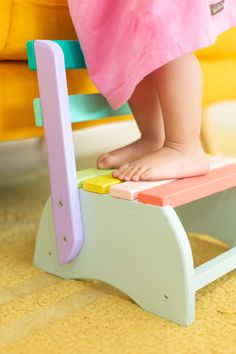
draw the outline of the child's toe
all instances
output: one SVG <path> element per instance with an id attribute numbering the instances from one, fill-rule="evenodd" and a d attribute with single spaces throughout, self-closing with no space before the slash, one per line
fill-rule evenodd
<path id="1" fill-rule="evenodd" d="M 113 177 L 118 178 L 119 178 L 120 174 L 125 170 L 127 169 L 129 165 L 128 164 L 124 164 L 126 165 L 123 165 L 112 173 Z"/>
<path id="2" fill-rule="evenodd" d="M 136 166 L 133 166 L 129 169 L 131 170 L 126 171 L 125 178 L 124 176 L 124 180 L 128 181 L 132 180 L 132 176 L 136 173 L 136 171 L 140 168 Z"/>
<path id="3" fill-rule="evenodd" d="M 128 166 L 127 168 L 122 170 L 118 176 L 119 179 L 128 181 L 129 180 L 129 176 L 128 178 L 130 172 L 131 172 L 133 168 L 132 166 Z"/>
<path id="4" fill-rule="evenodd" d="M 155 175 L 153 173 L 153 169 L 149 168 L 145 170 L 140 176 L 140 180 L 145 181 L 147 181 L 155 179 Z M 156 177 L 157 179 L 157 176 Z"/>
<path id="5" fill-rule="evenodd" d="M 98 158 L 97 163 L 97 168 L 102 169 L 107 169 L 112 167 L 112 156 L 108 153 L 103 155 L 102 155 Z"/>
<path id="6" fill-rule="evenodd" d="M 135 173 L 133 174 L 132 179 L 132 180 L 136 182 L 139 181 L 140 181 L 140 176 L 148 169 L 145 167 L 139 167 Z"/>

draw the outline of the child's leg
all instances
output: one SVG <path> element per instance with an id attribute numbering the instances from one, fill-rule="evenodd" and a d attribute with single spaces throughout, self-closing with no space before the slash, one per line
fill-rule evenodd
<path id="1" fill-rule="evenodd" d="M 97 162 L 98 168 L 117 168 L 124 164 L 129 163 L 146 155 L 156 151 L 162 147 L 164 142 L 164 128 L 162 115 L 155 79 L 152 75 L 148 75 L 136 88 L 129 101 L 129 103 L 141 133 L 141 138 L 138 140 L 126 146 L 100 156 Z"/>
<path id="2" fill-rule="evenodd" d="M 163 114 L 165 130 L 165 142 L 163 148 L 156 152 L 148 155 L 129 164 L 124 165 L 119 169 L 113 173 L 114 176 L 125 180 L 154 180 L 186 177 L 195 175 L 204 174 L 208 169 L 208 161 L 201 146 L 200 139 L 200 135 L 202 95 L 202 75 L 200 66 L 194 54 L 188 54 L 165 65 L 153 73 L 155 77 Z"/>

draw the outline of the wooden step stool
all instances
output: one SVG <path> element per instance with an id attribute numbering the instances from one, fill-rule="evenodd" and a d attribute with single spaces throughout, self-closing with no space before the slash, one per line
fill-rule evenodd
<path id="1" fill-rule="evenodd" d="M 44 125 L 47 145 L 51 192 L 42 214 L 37 236 L 34 264 L 45 271 L 65 278 L 96 279 L 113 285 L 127 294 L 138 304 L 146 310 L 182 325 L 191 325 L 195 316 L 195 294 L 197 290 L 230 271 L 236 268 L 236 221 L 234 208 L 236 204 L 236 164 L 234 159 L 213 159 L 210 172 L 204 176 L 178 180 L 151 182 L 121 182 L 111 177 L 111 172 L 92 169 L 76 172 L 71 127 L 71 122 L 85 120 L 97 119 L 118 115 L 126 115 L 131 113 L 127 104 L 117 111 L 113 112 L 101 95 L 75 95 L 68 97 L 65 69 L 86 67 L 78 41 L 39 41 L 30 41 L 27 45 L 30 69 L 37 70 L 40 94 L 40 98 L 34 101 L 36 125 Z M 194 269 L 192 253 L 187 235 L 189 231 L 212 235 L 231 247 L 228 251 Z"/>

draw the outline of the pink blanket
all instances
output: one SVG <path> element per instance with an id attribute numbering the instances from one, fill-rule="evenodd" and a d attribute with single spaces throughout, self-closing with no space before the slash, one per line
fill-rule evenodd
<path id="1" fill-rule="evenodd" d="M 93 81 L 101 93 L 105 96 L 112 107 L 116 109 L 126 102 L 130 97 L 137 84 L 147 75 L 164 64 L 184 54 L 213 44 L 217 35 L 236 24 L 236 0 L 227 0 L 223 1 L 217 0 L 68 0 L 70 12 L 85 58 L 88 70 Z"/>

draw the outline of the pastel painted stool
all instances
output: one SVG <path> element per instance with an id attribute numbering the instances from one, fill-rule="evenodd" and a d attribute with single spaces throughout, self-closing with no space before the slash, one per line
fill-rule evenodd
<path id="1" fill-rule="evenodd" d="M 236 268 L 236 220 L 235 216 L 236 196 L 236 159 L 212 157 L 211 168 L 207 175 L 187 179 L 151 182 L 123 182 L 112 178 L 111 171 L 91 169 L 76 172 L 71 127 L 71 122 L 98 119 L 115 115 L 130 114 L 128 103 L 116 112 L 112 111 L 102 96 L 98 94 L 68 96 L 65 69 L 84 68 L 85 64 L 78 41 L 53 41 L 35 40 L 27 44 L 30 69 L 37 70 L 40 98 L 34 101 L 36 125 L 44 125 L 47 147 L 51 194 L 44 208 L 38 229 L 34 260 L 35 266 L 63 278 L 92 279 L 101 280 L 122 290 L 144 309 L 182 325 L 191 325 L 195 316 L 195 297 L 196 291 L 230 271 Z M 229 250 L 194 269 L 192 253 L 187 235 L 188 231 L 212 235 L 228 245 Z"/>

